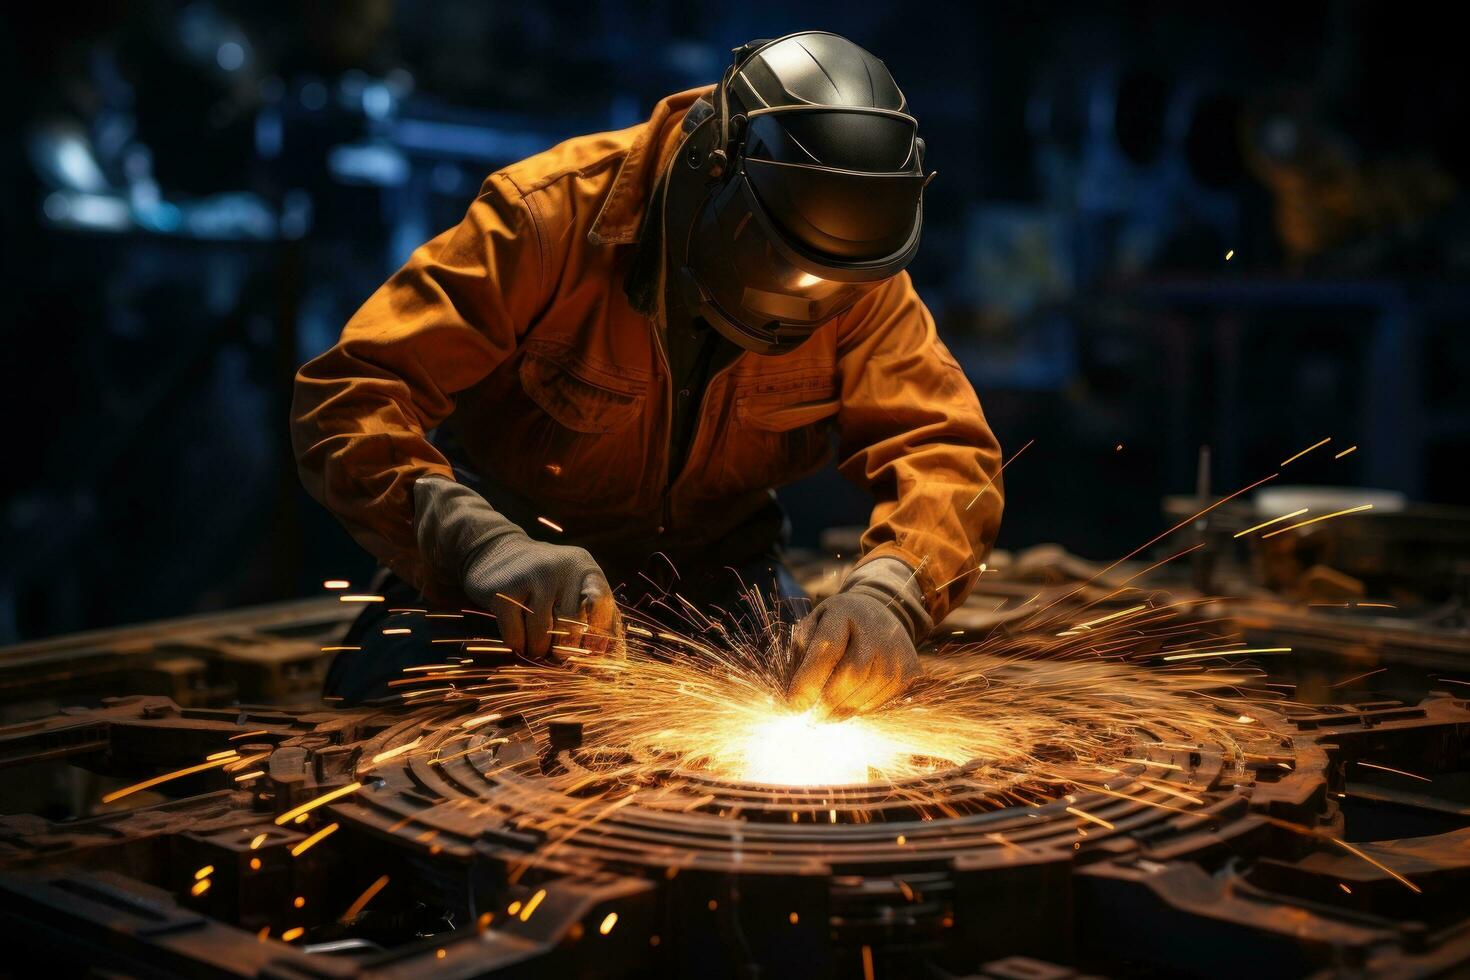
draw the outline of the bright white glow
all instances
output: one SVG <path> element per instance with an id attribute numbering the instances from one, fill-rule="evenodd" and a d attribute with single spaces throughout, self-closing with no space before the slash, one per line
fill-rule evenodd
<path id="1" fill-rule="evenodd" d="M 797 288 L 806 288 L 815 285 L 824 281 L 819 277 L 806 273 L 801 273 L 796 282 Z"/>
<path id="2" fill-rule="evenodd" d="M 769 714 L 754 720 L 744 738 L 742 781 L 788 785 L 832 785 L 866 783 L 870 780 L 870 768 L 880 771 L 892 769 L 912 748 L 886 735 L 861 717 L 832 722 L 819 720 L 809 711 L 804 713 Z"/>

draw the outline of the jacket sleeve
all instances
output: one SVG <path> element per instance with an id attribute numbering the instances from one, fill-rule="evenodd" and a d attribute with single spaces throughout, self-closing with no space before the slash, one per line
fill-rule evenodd
<path id="1" fill-rule="evenodd" d="M 932 317 L 904 272 L 865 295 L 839 323 L 838 370 L 841 398 L 839 468 L 845 477 L 872 492 L 875 502 L 859 565 L 883 556 L 897 557 L 916 570 L 927 608 L 936 625 L 970 593 L 997 534 L 1003 506 L 1000 447 L 984 416 L 975 393 L 955 358 L 937 336 Z"/>
<path id="2" fill-rule="evenodd" d="M 456 394 L 478 383 L 513 353 L 541 304 L 546 285 L 541 233 L 532 210 L 506 177 L 492 175 L 460 224 L 421 246 L 349 321 L 336 344 L 301 368 L 296 377 L 292 413 L 292 441 L 301 477 L 310 494 L 334 514 L 361 545 L 415 587 L 436 591 L 417 548 L 413 527 L 413 483 L 424 475 L 454 476 L 448 462 L 425 437 L 453 411 Z"/>

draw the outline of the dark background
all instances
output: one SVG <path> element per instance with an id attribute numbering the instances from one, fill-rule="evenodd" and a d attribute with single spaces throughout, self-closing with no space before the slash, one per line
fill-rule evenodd
<path id="1" fill-rule="evenodd" d="M 1160 495 L 1194 490 L 1197 449 L 1212 446 L 1214 489 L 1236 489 L 1327 434 L 1357 453 L 1293 468 L 1293 480 L 1401 490 L 1414 500 L 1463 503 L 1464 453 L 1470 441 L 1467 208 L 1467 85 L 1463 38 L 1431 4 L 1320 3 L 1216 5 L 995 2 L 980 4 L 587 2 L 277 0 L 264 2 L 29 4 L 0 31 L 3 354 L 0 358 L 0 641 L 314 593 L 325 577 L 365 578 L 372 564 L 298 486 L 285 434 L 291 377 L 414 246 L 458 220 L 486 172 L 570 136 L 639 122 L 660 95 L 715 80 L 736 43 L 813 27 L 844 33 L 884 58 L 910 99 L 939 175 L 927 195 L 925 242 L 912 271 L 1009 451 L 1037 442 L 1009 472 L 1004 548 L 1055 540 L 1089 557 L 1115 557 L 1161 529 Z M 800 542 L 813 543 L 823 525 L 863 523 L 864 499 L 829 473 L 786 493 Z"/>

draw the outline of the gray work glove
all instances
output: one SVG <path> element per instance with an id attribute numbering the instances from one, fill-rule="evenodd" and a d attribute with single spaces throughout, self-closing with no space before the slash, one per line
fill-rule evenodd
<path id="1" fill-rule="evenodd" d="M 621 619 L 604 573 L 586 549 L 536 541 L 471 489 L 444 477 L 425 477 L 414 481 L 415 533 L 427 566 L 439 577 L 457 583 L 472 603 L 495 614 L 504 643 L 517 653 L 541 660 L 553 653 L 552 646 L 604 649 L 622 638 Z"/>
<path id="2" fill-rule="evenodd" d="M 835 720 L 878 708 L 904 692 L 921 673 L 915 643 L 933 627 L 914 573 L 905 562 L 888 557 L 876 559 L 851 571 L 838 593 L 819 603 L 793 631 L 792 647 L 796 668 L 787 691 L 791 705 L 801 711 L 815 706 L 819 713 Z"/>

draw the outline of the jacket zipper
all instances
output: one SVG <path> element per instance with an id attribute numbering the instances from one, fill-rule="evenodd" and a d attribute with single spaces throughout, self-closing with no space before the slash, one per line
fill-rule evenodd
<path id="1" fill-rule="evenodd" d="M 666 315 L 663 323 L 653 322 L 655 345 L 661 359 L 665 381 L 666 403 L 668 407 L 665 418 L 663 468 L 660 481 L 662 489 L 661 512 L 661 526 L 665 532 L 672 528 L 672 490 L 695 455 L 704 426 L 703 422 L 708 406 L 708 395 L 715 385 L 739 363 L 744 352 L 739 352 L 726 364 L 713 373 L 704 384 L 696 416 L 681 469 L 675 472 L 672 462 L 672 418 L 675 408 L 671 365 L 665 345 L 663 333 L 666 328 Z M 715 329 L 706 325 L 706 329 Z"/>
<path id="2" fill-rule="evenodd" d="M 671 488 L 674 477 L 671 466 L 673 398 L 671 363 L 665 347 L 663 335 L 665 317 L 661 299 L 659 320 L 650 322 L 654 338 L 654 344 L 662 364 L 666 402 L 666 406 L 663 445 L 662 468 L 659 479 L 661 498 L 660 504 L 661 512 L 659 531 L 661 537 L 671 522 Z"/>

